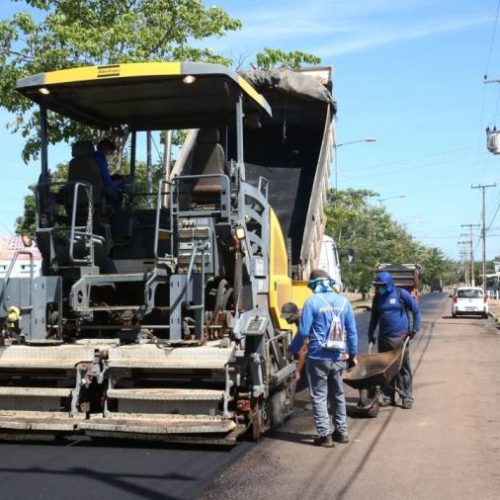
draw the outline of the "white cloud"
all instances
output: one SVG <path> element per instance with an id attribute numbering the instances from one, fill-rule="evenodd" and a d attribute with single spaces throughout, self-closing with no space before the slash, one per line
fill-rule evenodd
<path id="1" fill-rule="evenodd" d="M 438 21 L 425 22 L 411 26 L 405 26 L 393 27 L 387 26 L 386 29 L 372 26 L 367 26 L 363 29 L 359 29 L 355 32 L 351 33 L 345 38 L 340 38 L 330 43 L 316 48 L 316 53 L 323 57 L 337 56 L 349 53 L 368 50 L 380 46 L 411 39 L 423 38 L 448 32 L 458 31 L 469 28 L 482 25 L 491 21 L 491 17 L 487 16 L 481 16 L 474 19 L 446 19 Z"/>
<path id="2" fill-rule="evenodd" d="M 410 2 L 393 0 L 366 0 L 359 2 L 348 0 L 319 0 L 308 2 L 290 0 L 286 3 L 278 1 L 273 2 L 256 0 L 251 7 L 232 4 L 225 9 L 233 16 L 240 18 L 244 24 L 242 30 L 216 40 L 212 40 L 210 44 L 214 50 L 223 51 L 229 46 L 236 50 L 254 52 L 265 46 L 287 50 L 299 49 L 312 52 L 324 58 L 328 58 L 354 52 L 367 51 L 383 45 L 393 44 L 401 41 L 428 37 L 442 33 L 458 31 L 493 22 L 492 12 L 474 10 L 474 6 L 459 9 L 454 2 L 446 0 L 438 4 L 430 0 L 423 0 Z"/>

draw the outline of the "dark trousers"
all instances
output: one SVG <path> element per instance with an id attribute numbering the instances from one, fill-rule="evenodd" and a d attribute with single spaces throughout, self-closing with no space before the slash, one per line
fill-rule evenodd
<path id="1" fill-rule="evenodd" d="M 392 400 L 393 402 L 395 399 L 396 387 L 402 399 L 413 401 L 412 388 L 412 374 L 410 356 L 410 344 L 408 341 L 405 351 L 400 371 L 399 372 L 391 383 L 387 384 L 383 391 L 384 393 L 384 397 Z M 389 351 L 397 348 L 403 345 L 406 337 L 405 336 L 399 337 L 393 337 L 379 336 L 378 345 L 378 352 L 384 352 Z"/>

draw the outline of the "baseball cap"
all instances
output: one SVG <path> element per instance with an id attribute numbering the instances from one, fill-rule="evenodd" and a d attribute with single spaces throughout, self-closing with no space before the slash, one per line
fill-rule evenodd
<path id="1" fill-rule="evenodd" d="M 296 314 L 300 311 L 299 310 L 296 304 L 292 302 L 286 302 L 282 307 L 281 312 L 283 317 L 286 317 L 290 315 Z"/>

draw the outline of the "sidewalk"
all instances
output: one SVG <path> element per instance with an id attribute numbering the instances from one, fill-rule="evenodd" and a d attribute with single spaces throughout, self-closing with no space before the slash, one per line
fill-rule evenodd
<path id="1" fill-rule="evenodd" d="M 326 450 L 311 445 L 311 436 L 315 433 L 310 412 L 298 411 L 285 427 L 266 438 L 224 473 L 202 498 L 241 498 L 251 495 L 258 498 L 317 499 L 357 499 L 364 498 L 391 500 L 410 499 L 498 499 L 500 489 L 500 474 L 498 470 L 498 458 L 500 450 L 500 418 L 499 414 L 500 382 L 500 334 L 493 324 L 471 318 L 450 319 L 448 301 L 442 300 L 424 319 L 424 326 L 412 345 L 412 360 L 415 376 L 415 404 L 412 410 L 404 410 L 399 407 L 382 408 L 376 419 L 350 419 L 350 443 Z"/>

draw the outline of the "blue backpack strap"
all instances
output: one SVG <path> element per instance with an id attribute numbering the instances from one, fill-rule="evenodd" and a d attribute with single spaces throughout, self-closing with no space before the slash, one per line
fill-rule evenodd
<path id="1" fill-rule="evenodd" d="M 406 302 L 403 297 L 403 292 L 401 288 L 396 287 L 396 292 L 398 297 L 398 301 L 399 301 L 401 305 L 403 310 L 407 317 L 409 330 L 413 329 L 412 328 L 412 325 L 410 319 L 410 315 L 409 313 L 411 309 Z"/>

